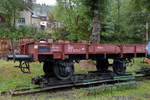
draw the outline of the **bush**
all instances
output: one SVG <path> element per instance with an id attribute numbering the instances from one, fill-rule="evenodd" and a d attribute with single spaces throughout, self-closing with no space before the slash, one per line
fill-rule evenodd
<path id="1" fill-rule="evenodd" d="M 14 41 L 17 42 L 19 38 L 26 37 L 34 37 L 36 41 L 38 38 L 44 37 L 48 37 L 51 38 L 52 34 L 52 31 L 48 30 L 41 31 L 41 30 L 33 26 L 20 26 L 18 29 L 14 28 L 8 28 L 6 27 L 2 24 L 0 24 L 0 37 L 4 38 L 8 37 L 6 38 L 13 38 Z"/>

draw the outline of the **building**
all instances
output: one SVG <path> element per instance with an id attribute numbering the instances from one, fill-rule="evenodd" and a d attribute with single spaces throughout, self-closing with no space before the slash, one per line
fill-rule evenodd
<path id="1" fill-rule="evenodd" d="M 30 26 L 35 27 L 39 29 L 41 28 L 40 22 L 41 24 L 41 18 L 39 16 L 35 16 L 32 12 L 31 10 L 25 10 L 27 11 L 23 11 L 20 13 L 20 17 L 17 19 L 16 20 L 16 27 L 19 28 L 21 26 Z"/>
<path id="2" fill-rule="evenodd" d="M 35 4 L 36 4 L 36 0 L 32 0 L 32 3 Z"/>
<path id="3" fill-rule="evenodd" d="M 41 20 L 39 16 L 32 15 L 32 26 L 37 27 L 39 29 L 41 29 L 40 22 L 41 24 Z"/>
<path id="4" fill-rule="evenodd" d="M 31 26 L 36 28 L 40 30 L 51 29 L 47 26 L 49 26 L 48 23 L 49 25 L 48 18 L 47 16 L 38 16 L 34 15 L 32 11 L 29 9 L 27 10 L 21 11 L 20 14 L 19 18 L 16 19 L 16 28 L 18 28 L 22 26 Z M 2 15 L 2 13 L 0 13 L 0 23 L 5 23 L 5 19 Z"/>
<path id="5" fill-rule="evenodd" d="M 42 30 L 48 29 L 48 20 L 47 16 L 40 16 L 41 21 L 40 24 Z"/>
<path id="6" fill-rule="evenodd" d="M 16 27 L 19 28 L 21 26 L 28 26 L 32 25 L 32 12 L 30 10 L 26 11 L 28 10 L 20 12 L 20 16 L 17 20 L 16 18 Z"/>

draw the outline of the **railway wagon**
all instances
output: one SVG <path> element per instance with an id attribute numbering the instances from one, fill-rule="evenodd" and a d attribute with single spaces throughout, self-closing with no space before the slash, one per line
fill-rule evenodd
<path id="1" fill-rule="evenodd" d="M 10 60 L 14 59 L 19 61 L 20 62 L 19 66 L 21 70 L 25 73 L 30 72 L 29 62 L 35 61 L 34 62 L 40 61 L 39 62 L 44 62 L 43 66 L 43 70 L 45 74 L 51 77 L 52 76 L 56 77 L 57 79 L 64 80 L 70 79 L 73 76 L 74 72 L 74 64 L 75 62 L 79 62 L 81 60 L 86 60 L 91 59 L 96 61 L 96 67 L 98 72 L 101 73 L 107 73 L 109 65 L 113 68 L 113 72 L 118 75 L 124 75 L 126 71 L 127 63 L 131 62 L 133 58 L 138 57 L 146 57 L 147 55 L 146 51 L 147 53 L 146 45 L 142 44 L 90 44 L 83 42 L 85 43 L 79 42 L 81 43 L 72 43 L 69 41 L 62 40 L 58 40 L 54 43 L 52 39 L 40 39 L 40 41 L 36 42 L 35 43 L 33 38 L 24 38 L 20 39 L 20 54 L 18 55 L 8 55 L 8 59 Z M 109 64 L 108 58 L 109 59 L 113 59 L 113 64 Z"/>
<path id="2" fill-rule="evenodd" d="M 12 39 L 10 38 L 0 38 L 0 58 L 2 58 L 6 57 L 7 54 L 12 54 L 13 50 L 13 46 Z"/>

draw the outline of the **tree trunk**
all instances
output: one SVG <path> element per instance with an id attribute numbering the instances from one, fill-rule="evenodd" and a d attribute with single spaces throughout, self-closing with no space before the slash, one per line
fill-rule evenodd
<path id="1" fill-rule="evenodd" d="M 99 12 L 100 11 L 96 10 L 94 11 L 93 22 L 93 26 L 91 38 L 90 44 L 91 42 L 92 44 L 95 43 L 99 43 L 100 41 L 100 29 L 101 31 L 100 25 Z"/>
<path id="2" fill-rule="evenodd" d="M 13 26 L 15 29 L 16 25 L 16 10 L 14 8 L 14 13 L 13 22 Z"/>

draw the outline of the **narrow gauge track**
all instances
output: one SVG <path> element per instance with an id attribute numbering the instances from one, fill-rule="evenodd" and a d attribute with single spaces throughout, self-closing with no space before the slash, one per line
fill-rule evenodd
<path id="1" fill-rule="evenodd" d="M 119 82 L 121 83 L 131 81 L 131 80 L 138 81 L 142 81 L 146 79 L 150 79 L 148 72 L 149 70 L 150 72 L 150 69 L 142 69 L 144 70 L 133 71 L 137 73 L 135 74 L 137 75 L 127 74 L 123 76 L 116 76 L 114 73 L 110 72 L 109 74 L 103 73 L 105 74 L 101 74 L 101 77 L 103 78 L 98 78 L 99 74 L 96 73 L 96 74 L 92 72 L 93 73 L 89 72 L 91 73 L 87 75 L 78 74 L 74 76 L 77 77 L 78 77 L 78 82 L 77 80 L 73 80 L 60 83 L 60 85 L 57 81 L 57 84 L 51 84 L 53 83 L 46 85 L 48 86 L 44 85 L 44 87 L 42 87 L 28 88 L 29 87 L 17 89 L 6 91 L 1 92 L 1 95 L 9 95 L 13 96 L 26 95 L 38 93 L 52 90 L 64 89 L 69 88 L 69 89 L 73 87 L 78 88 L 90 88 L 88 87 L 92 86 L 92 88 L 102 86 L 104 84 L 109 85 L 107 86 L 111 86 L 116 83 Z M 114 80 L 115 77 L 127 77 L 127 80 L 122 80 L 118 81 Z M 136 78 L 129 78 L 128 80 L 128 77 L 132 77 L 132 76 Z M 41 76 L 42 79 L 45 76 Z M 39 76 L 38 78 L 40 79 Z M 94 79 L 92 78 L 95 77 Z"/>

